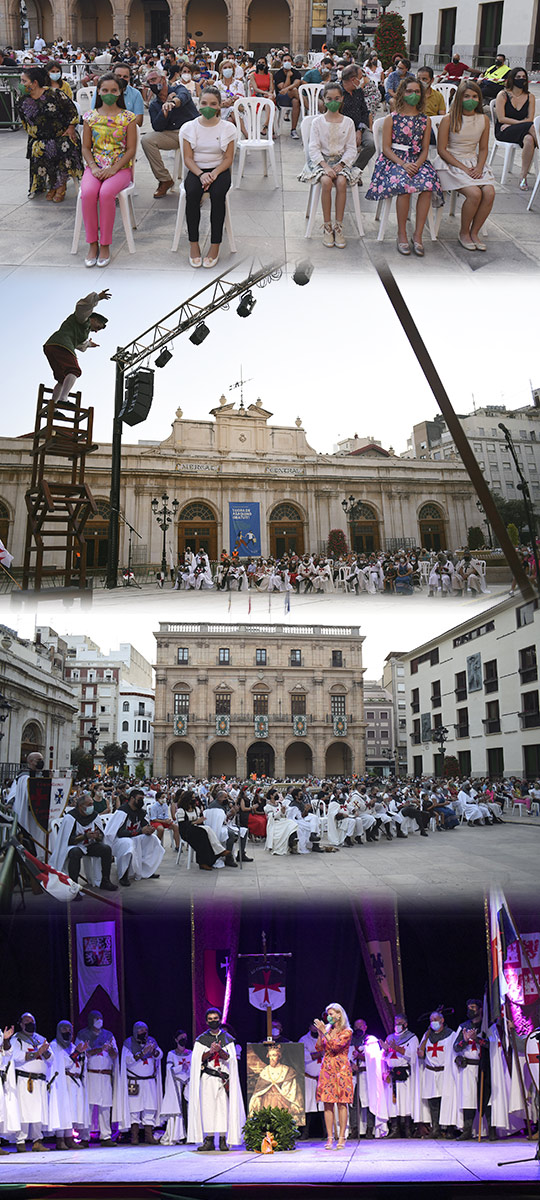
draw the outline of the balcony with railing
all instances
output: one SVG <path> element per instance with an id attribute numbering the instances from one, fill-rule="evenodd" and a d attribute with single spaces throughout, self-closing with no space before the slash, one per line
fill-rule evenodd
<path id="1" fill-rule="evenodd" d="M 522 730 L 540 728 L 540 708 L 528 711 L 519 713 L 519 715 Z"/>
<path id="2" fill-rule="evenodd" d="M 486 718 L 482 721 L 484 728 L 484 732 L 486 735 L 493 734 L 497 734 L 501 732 L 501 723 L 500 718 Z"/>

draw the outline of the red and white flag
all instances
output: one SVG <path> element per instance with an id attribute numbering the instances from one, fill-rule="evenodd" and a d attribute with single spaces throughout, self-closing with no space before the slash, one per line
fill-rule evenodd
<path id="1" fill-rule="evenodd" d="M 4 566 L 7 569 L 9 569 L 14 560 L 12 555 L 8 551 L 0 539 L 0 564 Z"/>
<path id="2" fill-rule="evenodd" d="M 47 894 L 60 901 L 71 902 L 81 891 L 80 886 L 64 873 L 56 870 L 43 862 L 29 852 L 20 843 L 12 842 L 22 862 L 31 876 Z"/>

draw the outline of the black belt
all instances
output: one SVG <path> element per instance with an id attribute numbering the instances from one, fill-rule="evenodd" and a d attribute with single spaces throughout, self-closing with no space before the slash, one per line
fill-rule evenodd
<path id="1" fill-rule="evenodd" d="M 43 1075 L 37 1075 L 33 1073 L 17 1069 L 16 1070 L 16 1077 L 19 1078 L 20 1077 L 30 1079 L 37 1081 L 41 1081 L 45 1082 L 47 1078 Z"/>
<path id="2" fill-rule="evenodd" d="M 439 1066 L 434 1064 L 432 1064 L 426 1061 L 425 1064 L 426 1069 L 435 1072 L 440 1072 L 444 1070 L 444 1065 Z"/>
<path id="3" fill-rule="evenodd" d="M 112 1076 L 113 1072 L 112 1069 L 95 1069 L 88 1066 L 88 1072 L 103 1075 L 107 1075 Z"/>

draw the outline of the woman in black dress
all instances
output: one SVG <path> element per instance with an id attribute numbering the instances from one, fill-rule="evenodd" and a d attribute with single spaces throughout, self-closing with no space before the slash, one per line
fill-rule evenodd
<path id="1" fill-rule="evenodd" d="M 194 850 L 197 863 L 200 869 L 211 870 L 218 858 L 228 855 L 226 849 L 219 844 L 212 830 L 203 826 L 204 816 L 199 814 L 195 798 L 192 792 L 179 789 L 175 794 L 176 819 L 180 836 Z"/>
<path id="2" fill-rule="evenodd" d="M 504 87 L 497 95 L 495 105 L 495 135 L 498 141 L 506 142 L 518 145 L 522 148 L 522 160 L 520 190 L 528 190 L 527 178 L 534 153 L 538 143 L 534 127 L 535 99 L 529 88 L 528 75 L 524 68 L 518 67 L 509 71 L 504 82 Z"/>

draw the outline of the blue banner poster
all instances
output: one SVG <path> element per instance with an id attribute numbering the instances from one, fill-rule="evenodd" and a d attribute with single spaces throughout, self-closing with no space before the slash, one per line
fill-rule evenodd
<path id="1" fill-rule="evenodd" d="M 229 502 L 230 552 L 237 550 L 240 557 L 252 557 L 261 555 L 260 525 L 260 503 Z"/>

